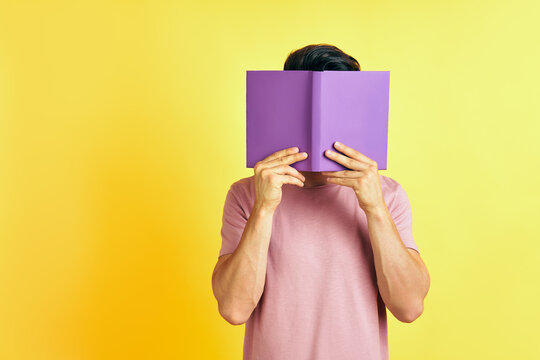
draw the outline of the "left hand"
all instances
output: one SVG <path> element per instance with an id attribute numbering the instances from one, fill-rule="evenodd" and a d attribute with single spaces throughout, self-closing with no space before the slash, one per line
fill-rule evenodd
<path id="1" fill-rule="evenodd" d="M 325 155 L 330 159 L 352 170 L 332 171 L 324 171 L 320 174 L 327 176 L 328 182 L 351 187 L 357 196 L 360 207 L 366 212 L 375 211 L 386 208 L 386 205 L 382 193 L 377 163 L 373 160 L 354 149 L 335 141 L 334 145 L 336 149 L 343 153 L 343 154 L 326 150 Z"/>

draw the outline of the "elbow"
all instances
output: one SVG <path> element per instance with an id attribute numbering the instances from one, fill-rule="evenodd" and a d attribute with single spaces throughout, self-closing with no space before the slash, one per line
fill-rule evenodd
<path id="1" fill-rule="evenodd" d="M 423 312 L 424 308 L 422 302 L 418 305 L 413 307 L 413 306 L 404 310 L 400 312 L 396 316 L 397 319 L 402 322 L 407 323 L 411 323 L 417 319 Z"/>
<path id="2" fill-rule="evenodd" d="M 220 315 L 226 320 L 226 321 L 232 325 L 241 325 L 247 322 L 251 314 L 251 313 L 248 314 L 244 312 L 236 310 L 228 309 L 223 309 L 220 305 L 219 310 Z"/>
<path id="3" fill-rule="evenodd" d="M 421 316 L 424 311 L 424 299 L 429 289 L 430 283 L 429 275 L 426 271 L 426 282 L 425 291 L 421 297 L 417 297 L 413 301 L 412 299 L 408 301 L 408 304 L 404 304 L 402 303 L 394 307 L 395 311 L 391 311 L 398 320 L 405 323 L 411 323 Z"/>
<path id="4" fill-rule="evenodd" d="M 236 314 L 235 313 L 231 314 L 226 314 L 228 315 L 222 314 L 222 316 L 229 324 L 234 325 L 241 325 L 247 322 L 248 318 L 245 317 L 240 314 Z"/>

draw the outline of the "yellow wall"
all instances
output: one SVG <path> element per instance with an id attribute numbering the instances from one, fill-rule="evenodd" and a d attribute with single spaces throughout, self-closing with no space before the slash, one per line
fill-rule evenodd
<path id="1" fill-rule="evenodd" d="M 280 69 L 289 51 L 319 41 L 333 44 L 356 57 L 364 70 L 391 70 L 389 156 L 389 170 L 380 172 L 399 181 L 407 191 L 413 207 L 414 235 L 433 279 L 423 315 L 412 324 L 400 323 L 389 314 L 390 350 L 392 359 L 538 359 L 540 233 L 537 223 L 540 214 L 539 9 L 538 1 L 279 1 L 273 2 L 227 1 L 0 1 L 0 359 L 241 359 L 244 326 L 232 327 L 219 316 L 209 283 L 220 245 L 221 214 L 226 191 L 233 181 L 253 174 L 245 165 L 245 70 Z"/>

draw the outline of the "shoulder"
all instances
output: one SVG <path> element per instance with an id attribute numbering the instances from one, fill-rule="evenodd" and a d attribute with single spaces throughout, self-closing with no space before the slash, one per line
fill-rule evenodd
<path id="1" fill-rule="evenodd" d="M 250 202 L 252 198 L 254 198 L 255 194 L 254 183 L 254 175 L 239 179 L 234 182 L 230 185 L 230 190 L 239 200 Z"/>
<path id="2" fill-rule="evenodd" d="M 401 186 L 401 184 L 396 180 L 390 177 L 379 174 L 380 178 L 381 186 L 383 192 L 394 193 L 395 193 L 400 190 Z"/>
<path id="3" fill-rule="evenodd" d="M 390 210 L 396 206 L 397 206 L 405 200 L 409 200 L 406 192 L 400 183 L 396 180 L 390 177 L 379 174 L 381 183 L 381 187 L 384 198 Z"/>

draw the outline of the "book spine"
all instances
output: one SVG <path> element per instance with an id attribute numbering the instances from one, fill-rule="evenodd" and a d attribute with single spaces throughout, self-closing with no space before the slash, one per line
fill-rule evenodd
<path id="1" fill-rule="evenodd" d="M 322 112 L 321 114 L 322 96 L 322 71 L 313 71 L 312 88 L 312 105 L 311 128 L 311 151 L 310 155 L 311 159 L 311 171 L 319 171 L 322 153 L 320 155 L 321 147 L 321 120 Z"/>

